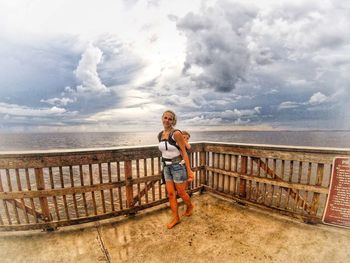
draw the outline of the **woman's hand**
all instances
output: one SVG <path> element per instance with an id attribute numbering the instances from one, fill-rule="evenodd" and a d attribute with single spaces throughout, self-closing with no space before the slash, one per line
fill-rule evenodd
<path id="1" fill-rule="evenodd" d="M 194 172 L 190 169 L 188 173 L 188 177 L 187 181 L 192 182 L 194 178 Z"/>

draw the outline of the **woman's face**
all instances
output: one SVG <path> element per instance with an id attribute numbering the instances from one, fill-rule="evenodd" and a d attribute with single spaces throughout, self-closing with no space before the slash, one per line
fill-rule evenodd
<path id="1" fill-rule="evenodd" d="M 186 143 L 187 142 L 188 142 L 190 137 L 187 135 L 183 135 L 183 137 Z"/>
<path id="2" fill-rule="evenodd" d="M 164 128 L 168 128 L 172 127 L 174 122 L 174 118 L 172 114 L 169 112 L 165 112 L 162 117 L 162 121 L 163 125 Z"/>

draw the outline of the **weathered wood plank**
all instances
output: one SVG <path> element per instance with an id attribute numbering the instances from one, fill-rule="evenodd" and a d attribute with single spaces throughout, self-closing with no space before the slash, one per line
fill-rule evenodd
<path id="1" fill-rule="evenodd" d="M 114 202 L 113 189 L 111 189 L 109 190 L 110 194 L 111 206 L 111 211 L 115 211 Z M 107 167 L 108 171 L 108 182 L 111 183 L 112 183 L 111 168 L 111 163 L 108 163 Z"/>
<path id="2" fill-rule="evenodd" d="M 146 157 L 143 161 L 144 175 L 144 177 L 147 177 L 147 161 Z M 149 203 L 148 197 L 148 193 L 147 182 L 145 182 L 145 186 L 144 187 L 146 188 L 145 199 L 146 204 Z"/>
<path id="3" fill-rule="evenodd" d="M 29 214 L 33 216 L 38 219 L 42 220 L 43 221 L 48 221 L 44 218 L 46 218 L 44 214 L 40 212 L 34 210 L 30 207 L 15 199 L 7 200 L 3 200 L 8 202 L 10 201 L 18 208 L 22 210 L 25 210 L 27 214 Z"/>
<path id="4" fill-rule="evenodd" d="M 239 197 L 245 199 L 247 197 L 246 190 L 246 178 L 249 178 L 249 176 L 245 176 L 247 177 L 245 178 L 241 176 L 240 177 L 239 193 Z M 247 156 L 241 156 L 241 169 L 240 174 L 242 175 L 246 175 L 247 173 Z"/>
<path id="5" fill-rule="evenodd" d="M 50 213 L 50 210 L 48 205 L 48 201 L 46 197 L 39 197 L 40 204 L 42 213 L 44 216 L 44 220 L 47 221 L 52 221 L 52 217 Z M 43 174 L 43 170 L 39 168 L 35 168 L 35 176 L 37 188 L 40 192 L 40 190 L 45 190 L 45 184 Z"/>
<path id="6" fill-rule="evenodd" d="M 158 185 L 159 199 L 162 199 L 162 184 L 161 179 L 162 181 L 161 176 L 160 179 L 158 181 Z M 161 170 L 161 159 L 162 158 L 158 157 L 157 168 L 157 172 L 160 176 L 161 175 L 162 171 Z"/>
<path id="7" fill-rule="evenodd" d="M 31 191 L 31 184 L 30 180 L 29 171 L 27 167 L 25 170 L 25 174 L 26 178 L 27 186 L 28 191 Z M 30 198 L 31 209 L 32 211 L 36 211 L 35 207 L 34 200 L 33 198 Z M 38 218 L 35 213 L 31 214 L 34 216 L 35 222 L 36 223 L 38 223 Z"/>
<path id="8" fill-rule="evenodd" d="M 232 171 L 232 155 L 229 154 L 228 157 L 228 165 L 227 169 L 228 171 Z M 232 177 L 228 177 L 228 193 L 232 192 L 231 191 L 231 185 Z"/>
<path id="9" fill-rule="evenodd" d="M 248 196 L 247 198 L 248 200 L 252 200 L 252 193 L 253 189 L 252 184 L 252 180 L 249 180 L 248 183 Z M 251 156 L 250 161 L 249 174 L 250 176 L 254 176 L 254 164 L 253 159 Z"/>
<path id="10" fill-rule="evenodd" d="M 106 206 L 105 201 L 104 190 L 102 190 L 104 189 L 100 190 L 101 201 L 103 212 L 104 213 L 106 213 Z M 98 165 L 98 171 L 100 183 L 100 185 L 103 184 L 103 180 L 102 165 L 100 162 Z"/>
<path id="11" fill-rule="evenodd" d="M 137 158 L 144 158 L 144 156 L 153 157 L 157 157 L 161 155 L 157 147 L 139 147 L 137 148 L 129 148 L 110 150 L 97 151 L 93 150 L 79 151 L 75 152 L 73 151 L 51 152 L 25 154 L 27 153 L 17 154 L 0 154 L 0 168 L 37 168 L 54 167 L 74 165 L 86 165 L 94 163 L 104 163 L 120 161 L 133 160 Z"/>
<path id="12" fill-rule="evenodd" d="M 94 214 L 97 215 L 97 207 L 96 202 L 95 191 L 93 190 L 91 191 L 91 195 L 93 206 Z M 89 176 L 90 186 L 93 187 L 95 186 L 93 181 L 93 177 L 92 164 L 89 164 L 88 168 L 89 170 Z"/>
<path id="13" fill-rule="evenodd" d="M 22 187 L 19 173 L 19 169 L 15 169 L 16 174 L 16 178 L 17 186 L 18 191 L 22 191 Z M 25 220 L 27 224 L 29 223 L 29 219 L 28 214 L 26 209 L 22 209 L 23 213 L 24 211 Z M 23 207 L 26 207 L 24 199 L 22 199 L 24 198 L 20 199 L 20 201 Z"/>
<path id="14" fill-rule="evenodd" d="M 80 217 L 79 214 L 77 203 L 76 197 L 76 193 L 74 193 L 72 194 L 73 200 L 74 208 L 76 216 L 76 218 L 79 218 Z M 71 184 L 71 188 L 74 188 L 74 182 L 73 173 L 73 169 L 71 165 L 69 167 L 70 180 Z"/>
<path id="15" fill-rule="evenodd" d="M 291 182 L 293 174 L 293 167 L 294 163 L 295 162 L 291 161 L 289 163 L 290 168 L 289 171 L 288 182 Z M 285 207 L 288 209 L 290 208 L 289 205 L 290 201 L 291 189 L 289 188 L 288 190 L 286 203 Z M 295 192 L 294 196 L 297 196 L 297 192 Z"/>
<path id="16" fill-rule="evenodd" d="M 0 226 L 0 231 L 18 231 L 36 229 L 55 228 L 86 223 L 110 218 L 123 215 L 134 214 L 142 210 L 163 204 L 168 202 L 168 198 L 164 198 L 153 202 L 131 208 L 127 208 L 122 210 L 110 212 L 109 213 L 91 216 L 77 219 L 64 220 L 51 222 L 23 225 L 6 225 Z M 190 190 L 191 193 L 199 192 L 203 187 L 199 187 Z"/>
<path id="17" fill-rule="evenodd" d="M 120 185 L 118 188 L 118 193 L 119 205 L 120 209 L 123 209 L 123 204 L 122 193 L 122 189 Z M 117 162 L 117 181 L 120 182 L 121 182 L 121 177 L 120 162 Z"/>
<path id="18" fill-rule="evenodd" d="M 272 175 L 270 175 L 272 179 L 275 179 L 276 175 L 277 160 L 275 159 L 273 159 L 273 162 Z M 275 191 L 275 187 L 273 184 L 272 188 L 272 192 L 270 202 L 270 206 L 274 205 L 273 204 L 274 197 Z"/>
<path id="19" fill-rule="evenodd" d="M 205 169 L 201 169 L 200 172 L 200 185 L 205 185 L 207 184 L 206 177 L 206 173 Z M 205 166 L 206 162 L 206 154 L 203 150 L 203 152 L 200 152 L 200 166 Z"/>
<path id="20" fill-rule="evenodd" d="M 36 190 L 16 192 L 0 192 L 0 199 L 7 200 L 25 198 L 37 198 L 55 196 L 61 196 L 77 194 L 92 192 L 111 189 L 120 187 L 126 185 L 125 180 L 120 182 L 116 182 L 99 184 L 89 185 L 70 187 L 50 189 L 40 190 Z M 159 175 L 154 178 L 159 178 Z M 136 178 L 135 181 L 136 183 Z"/>
<path id="21" fill-rule="evenodd" d="M 323 177 L 324 171 L 324 164 L 320 163 L 317 164 L 317 169 L 316 186 L 321 186 L 322 184 Z M 312 201 L 311 210 L 314 215 L 316 215 L 319 207 L 319 203 L 320 193 L 314 193 Z"/>
<path id="22" fill-rule="evenodd" d="M 140 205 L 142 204 L 141 193 L 140 195 L 141 190 L 141 187 L 139 181 L 137 184 L 137 195 L 138 199 L 137 201 L 139 204 Z M 138 158 L 136 161 L 136 178 L 139 179 L 140 177 L 140 163 Z M 134 206 L 136 202 L 135 201 L 135 197 L 134 200 Z"/>
<path id="23" fill-rule="evenodd" d="M 63 200 L 64 208 L 67 220 L 71 219 L 70 218 L 70 216 L 68 206 L 66 195 L 64 195 L 62 196 Z M 59 171 L 61 187 L 63 189 L 65 188 L 63 174 L 63 170 L 62 166 L 59 166 Z M 37 167 L 36 169 L 38 169 Z"/>
<path id="24" fill-rule="evenodd" d="M 132 173 L 132 165 L 131 161 L 125 161 L 124 164 L 125 175 L 126 187 L 126 196 L 127 208 L 131 208 L 134 206 L 133 201 L 133 192 Z"/>
<path id="25" fill-rule="evenodd" d="M 57 200 L 56 196 L 53 196 L 53 200 L 56 214 L 57 220 L 60 220 L 60 216 L 58 206 Z M 55 183 L 54 183 L 52 167 L 49 167 L 49 173 L 50 183 L 51 189 L 55 189 Z"/>
<path id="26" fill-rule="evenodd" d="M 80 181 L 80 185 L 83 186 L 85 185 L 84 178 L 83 168 L 82 165 L 79 165 L 79 171 Z M 87 204 L 86 195 L 85 193 L 82 193 L 84 209 L 85 211 L 85 215 L 88 216 L 89 216 L 88 208 Z"/>
<path id="27" fill-rule="evenodd" d="M 284 160 L 282 160 L 281 175 L 282 176 L 278 176 L 276 173 L 272 174 L 274 173 L 273 172 L 264 162 L 260 162 L 259 164 L 262 169 L 266 170 L 267 173 L 273 176 L 274 180 L 280 181 L 284 181 L 283 178 L 284 174 L 285 164 Z M 290 188 L 288 188 L 288 191 L 287 202 L 289 199 L 290 194 L 293 198 L 299 197 L 297 198 L 303 199 L 297 192 Z M 307 211 L 309 211 L 311 210 L 311 206 L 304 200 Z M 291 182 L 291 174 L 293 173 L 293 169 L 291 166 L 290 172 L 289 179 L 288 177 L 288 182 Z M 281 200 L 281 192 L 280 194 L 280 202 Z M 281 190 L 282 192 L 282 189 Z"/>
<path id="28" fill-rule="evenodd" d="M 155 180 L 147 183 L 146 181 L 146 185 L 133 199 L 133 205 L 136 205 L 134 204 L 139 203 L 140 206 L 141 204 L 141 202 L 140 201 L 142 197 L 143 196 L 147 193 L 158 180 Z"/>
<path id="29" fill-rule="evenodd" d="M 306 185 L 310 185 L 311 178 L 312 164 L 310 161 L 308 164 L 307 179 Z M 305 210 L 308 206 L 307 202 L 309 194 L 309 191 L 306 190 L 305 193 L 305 195 L 303 199 L 303 208 L 305 212 L 310 212 Z"/>
<path id="30" fill-rule="evenodd" d="M 217 153 L 224 153 L 236 155 L 253 156 L 261 158 L 265 158 L 265 157 L 278 159 L 299 161 L 312 162 L 318 162 L 331 164 L 335 155 L 350 155 L 350 150 L 334 150 L 312 149 L 305 147 L 301 148 L 295 147 L 286 147 L 288 146 L 279 147 L 251 145 L 247 146 L 230 144 L 232 145 L 224 144 L 218 144 L 211 143 L 204 146 L 206 152 L 207 151 Z"/>
<path id="31" fill-rule="evenodd" d="M 4 201 L 6 200 L 2 200 L 5 211 L 7 222 L 8 220 L 9 225 L 12 225 L 12 221 L 9 211 L 7 204 L 8 203 Z M 0 194 L 4 192 L 2 180 L 1 173 L 0 176 Z"/>
<path id="32" fill-rule="evenodd" d="M 257 176 L 245 175 L 240 173 L 227 171 L 225 170 L 217 169 L 219 168 L 206 167 L 207 170 L 210 171 L 220 174 L 223 174 L 228 176 L 237 177 L 247 180 L 252 180 L 260 183 L 264 183 L 281 187 L 286 188 L 311 191 L 312 192 L 326 194 L 324 193 L 328 193 L 328 188 L 320 186 L 307 185 L 295 183 L 293 183 L 285 181 L 277 181 L 270 178 L 259 177 Z"/>
<path id="33" fill-rule="evenodd" d="M 266 211 L 276 212 L 280 214 L 285 215 L 304 220 L 304 221 L 316 223 L 321 223 L 321 218 L 310 215 L 305 216 L 301 214 L 288 211 L 282 209 L 278 207 L 272 206 L 273 207 L 262 204 L 259 204 L 251 201 L 232 196 L 214 189 L 209 186 L 204 186 L 205 191 L 207 191 L 217 195 L 225 197 L 225 198 L 232 199 L 236 201 L 241 204 L 242 203 L 248 205 L 249 205 L 260 208 Z"/>
<path id="34" fill-rule="evenodd" d="M 152 187 L 152 201 L 155 201 L 156 197 L 155 199 L 155 184 L 152 184 L 151 189 Z M 153 175 L 155 170 L 154 165 L 154 158 L 151 158 L 151 174 Z"/>
<path id="35" fill-rule="evenodd" d="M 8 203 L 12 205 L 13 209 L 16 219 L 17 224 L 20 224 L 21 223 L 20 220 L 17 208 L 15 201 L 16 200 L 9 200 Z M 6 173 L 7 183 L 9 191 L 10 192 L 12 192 L 13 188 L 12 190 L 12 185 L 10 175 L 9 169 L 6 169 Z"/>

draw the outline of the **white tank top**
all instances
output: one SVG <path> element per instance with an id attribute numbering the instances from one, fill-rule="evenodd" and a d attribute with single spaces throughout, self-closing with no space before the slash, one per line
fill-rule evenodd
<path id="1" fill-rule="evenodd" d="M 158 147 L 159 149 L 162 153 L 162 157 L 168 159 L 172 159 L 181 155 L 181 154 L 178 148 L 172 145 L 166 140 L 167 141 L 163 141 L 159 142 L 159 146 Z M 175 141 L 174 137 L 172 135 L 172 137 L 174 140 Z"/>

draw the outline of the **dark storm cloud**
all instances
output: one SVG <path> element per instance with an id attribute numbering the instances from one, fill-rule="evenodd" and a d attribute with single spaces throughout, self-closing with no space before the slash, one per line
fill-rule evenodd
<path id="1" fill-rule="evenodd" d="M 188 88 L 198 91 L 196 96 L 202 98 L 199 108 L 204 112 L 202 121 L 221 118 L 219 123 L 227 123 L 227 118 L 220 116 L 220 112 L 231 112 L 249 110 L 259 107 L 260 111 L 251 116 L 241 116 L 241 120 L 245 119 L 251 123 L 271 123 L 295 128 L 294 124 L 305 125 L 307 120 L 316 127 L 328 127 L 327 120 L 333 125 L 338 122 L 338 128 L 345 128 L 344 119 L 350 119 L 349 107 L 344 98 L 349 98 L 349 88 L 350 78 L 347 73 L 350 69 L 349 59 L 347 55 L 350 51 L 350 35 L 346 33 L 350 31 L 349 7 L 339 8 L 340 1 L 328 2 L 313 1 L 303 2 L 283 2 L 252 7 L 245 1 L 219 1 L 213 7 L 204 7 L 197 13 L 190 13 L 176 21 L 177 27 L 187 38 L 186 58 L 183 69 L 183 75 L 195 83 Z M 200 112 L 193 108 L 194 114 L 185 115 L 189 118 L 195 119 Z"/>
<path id="2" fill-rule="evenodd" d="M 177 22 L 177 26 L 180 31 L 184 32 L 187 38 L 187 45 L 186 60 L 184 66 L 184 74 L 188 74 L 195 81 L 197 88 L 210 88 L 218 91 L 227 92 L 235 88 L 236 83 L 245 78 L 245 74 L 248 68 L 249 62 L 249 55 L 244 38 L 244 32 L 241 31 L 247 21 L 253 17 L 253 12 L 240 9 L 233 9 L 227 14 L 223 5 L 216 8 L 206 10 L 201 14 L 196 14 L 190 13 Z M 242 20 L 235 20 L 234 18 L 239 16 L 242 11 L 245 15 Z M 195 70 L 199 67 L 200 73 L 190 71 Z M 233 26 L 234 21 L 240 22 Z M 230 20 L 226 19 L 230 16 Z"/>
<path id="3" fill-rule="evenodd" d="M 103 59 L 102 63 L 98 67 L 98 72 L 101 79 L 103 83 L 107 86 L 114 86 L 123 85 L 129 83 L 141 69 L 145 66 L 143 62 L 137 57 L 131 54 L 130 50 L 126 44 L 120 41 L 113 36 L 105 35 L 106 36 L 101 36 L 95 42 L 94 40 L 94 45 L 100 49 L 103 54 Z"/>

